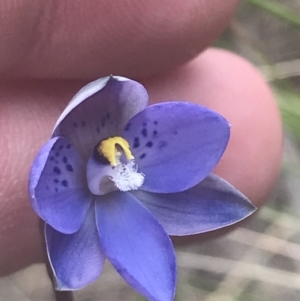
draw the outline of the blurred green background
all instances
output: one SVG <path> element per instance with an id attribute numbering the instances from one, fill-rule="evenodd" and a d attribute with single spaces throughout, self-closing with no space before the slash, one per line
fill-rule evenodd
<path id="1" fill-rule="evenodd" d="M 300 295 L 300 148 L 300 0 L 243 0 L 229 28 L 215 44 L 215 46 L 229 49 L 245 57 L 259 68 L 273 88 L 281 111 L 285 129 L 285 147 L 283 167 L 278 184 L 267 206 L 240 228 L 226 236 L 212 241 L 200 243 L 177 249 L 179 276 L 179 280 L 176 301 L 300 301 Z M 0 279 L 0 301 L 54 301 L 55 297 L 44 266 L 36 265 L 8 277 Z M 117 301 L 138 301 L 144 300 L 132 291 L 110 266 L 106 266 L 105 272 L 99 281 L 85 289 L 74 294 L 74 301 Z M 66 296 L 61 295 L 59 300 L 66 300 Z"/>

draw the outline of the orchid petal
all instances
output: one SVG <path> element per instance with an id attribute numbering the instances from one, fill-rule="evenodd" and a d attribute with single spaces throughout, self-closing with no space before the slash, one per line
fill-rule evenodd
<path id="1" fill-rule="evenodd" d="M 80 230 L 73 234 L 63 234 L 57 231 L 47 224 L 45 226 L 45 235 L 49 260 L 54 274 L 57 290 L 76 290 L 82 288 L 95 280 L 101 273 L 105 258 L 100 244 L 95 221 L 95 212 L 94 207 L 92 205 Z"/>
<path id="2" fill-rule="evenodd" d="M 80 227 L 84 220 L 87 211 L 93 198 L 88 190 L 85 175 L 85 168 L 81 158 L 67 139 L 61 137 L 57 137 L 48 141 L 39 152 L 34 162 L 30 173 L 29 188 L 32 205 L 37 214 L 47 223 L 60 232 L 68 234 L 76 232 Z"/>
<path id="3" fill-rule="evenodd" d="M 96 144 L 101 140 L 110 136 L 120 135 L 124 126 L 128 121 L 132 117 L 147 106 L 148 99 L 148 95 L 144 87 L 140 84 L 134 81 L 125 78 L 111 77 L 102 78 L 89 84 L 77 93 L 73 99 L 60 116 L 53 130 L 53 136 L 64 136 L 68 138 L 80 154 L 87 160 Z"/>
<path id="4" fill-rule="evenodd" d="M 132 118 L 129 122 L 130 127 L 125 129 L 123 133 L 124 138 L 128 141 L 132 148 L 132 152 L 139 167 L 139 171 L 145 174 L 145 180 L 141 189 L 147 191 L 168 193 L 184 191 L 192 187 L 204 179 L 213 169 L 220 159 L 228 143 L 230 132 L 229 124 L 221 115 L 204 107 L 190 103 L 180 102 L 170 102 L 150 106 Z"/>
<path id="5" fill-rule="evenodd" d="M 134 196 L 140 200 L 153 214 L 162 225 L 168 234 L 180 236 L 202 233 L 222 228 L 231 225 L 240 221 L 252 214 L 257 209 L 245 196 L 230 184 L 216 175 L 211 174 L 203 181 L 194 187 L 184 192 L 169 194 L 160 194 L 143 191 L 139 191 L 133 192 Z"/>
<path id="6" fill-rule="evenodd" d="M 96 205 L 96 221 L 101 243 L 106 256 L 115 268 L 126 281 L 136 290 L 145 297 L 151 301 L 173 301 L 176 282 L 176 267 L 174 250 L 170 239 L 162 227 L 145 207 L 134 197 L 129 193 L 114 192 L 98 198 Z"/>

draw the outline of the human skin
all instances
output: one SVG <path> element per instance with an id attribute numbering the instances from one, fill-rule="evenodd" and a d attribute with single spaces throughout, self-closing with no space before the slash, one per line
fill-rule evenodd
<path id="1" fill-rule="evenodd" d="M 280 164 L 282 149 L 282 135 L 280 118 L 271 90 L 256 69 L 237 55 L 221 50 L 213 49 L 205 50 L 210 44 L 227 26 L 237 5 L 236 0 L 185 0 L 174 0 L 171 7 L 168 0 L 136 1 L 106 0 L 74 1 L 0 0 L 0 153 L 0 276 L 13 272 L 32 263 L 46 260 L 41 223 L 31 207 L 27 190 L 28 174 L 33 160 L 39 149 L 48 139 L 55 121 L 72 96 L 88 81 L 111 73 L 140 80 L 148 89 L 152 103 L 171 99 L 192 101 L 206 106 L 223 114 L 232 125 L 231 136 L 228 147 L 215 172 L 237 187 L 257 206 L 263 206 L 276 180 Z"/>

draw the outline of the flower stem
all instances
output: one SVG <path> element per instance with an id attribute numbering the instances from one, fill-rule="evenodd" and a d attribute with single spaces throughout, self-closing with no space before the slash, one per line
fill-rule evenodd
<path id="1" fill-rule="evenodd" d="M 55 301 L 74 301 L 74 297 L 72 292 L 70 291 L 57 291 L 54 289 L 54 285 L 53 285 L 53 289 L 55 298 Z M 50 264 L 47 262 L 46 266 L 48 275 L 50 279 L 51 282 L 53 283 L 53 273 Z"/>
<path id="2" fill-rule="evenodd" d="M 58 301 L 74 301 L 74 297 L 72 292 L 70 291 L 54 291 L 55 295 L 55 300 Z"/>

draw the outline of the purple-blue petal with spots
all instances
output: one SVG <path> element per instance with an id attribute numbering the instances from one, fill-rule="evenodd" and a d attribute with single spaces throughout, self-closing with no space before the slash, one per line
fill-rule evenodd
<path id="1" fill-rule="evenodd" d="M 145 89 L 140 83 L 125 78 L 112 76 L 110 77 L 102 78 L 89 84 L 77 93 L 58 119 L 53 131 L 53 136 L 64 136 L 68 138 L 80 154 L 81 154 L 86 161 L 92 153 L 95 146 L 99 141 L 108 137 L 113 136 L 120 135 L 128 120 L 147 106 L 148 100 L 148 95 Z"/>
<path id="2" fill-rule="evenodd" d="M 63 234 L 57 231 L 47 224 L 45 226 L 45 235 L 48 257 L 54 274 L 56 290 L 74 290 L 81 289 L 95 280 L 96 280 L 101 273 L 105 258 L 100 244 L 95 221 L 95 216 L 94 203 L 88 212 L 85 220 L 82 226 L 76 233 L 70 234 Z"/>
<path id="3" fill-rule="evenodd" d="M 92 200 L 92 196 L 89 191 L 87 186 L 85 172 L 85 167 L 82 159 L 72 145 L 66 138 L 57 137 L 50 140 L 42 147 L 33 164 L 30 174 L 29 185 L 29 189 L 32 205 L 37 214 L 47 223 L 60 232 L 68 234 L 76 232 L 82 224 L 88 209 Z"/>
<path id="4" fill-rule="evenodd" d="M 162 225 L 168 234 L 180 236 L 202 233 L 222 228 L 231 225 L 240 221 L 252 214 L 257 209 L 243 194 L 230 184 L 223 179 L 216 175 L 211 174 L 196 186 L 184 192 L 168 194 L 160 193 L 154 193 L 143 191 L 139 191 L 133 192 L 134 196 L 140 200 L 153 214 Z"/>
<path id="5" fill-rule="evenodd" d="M 96 221 L 102 247 L 106 256 L 122 277 L 138 292 L 151 301 L 172 301 L 174 297 L 176 282 L 176 266 L 174 250 L 169 237 L 162 227 L 148 210 L 133 196 L 129 193 L 114 192 L 97 198 L 96 205 Z"/>
<path id="6" fill-rule="evenodd" d="M 130 143 L 133 154 L 139 167 L 139 171 L 145 174 L 145 180 L 141 189 L 152 192 L 170 193 L 184 191 L 192 187 L 204 179 L 213 169 L 220 159 L 227 145 L 230 134 L 230 127 L 226 119 L 217 113 L 202 106 L 185 102 L 168 102 L 150 106 L 132 118 L 129 122 L 131 125 L 131 130 L 123 132 L 123 136 Z"/>

